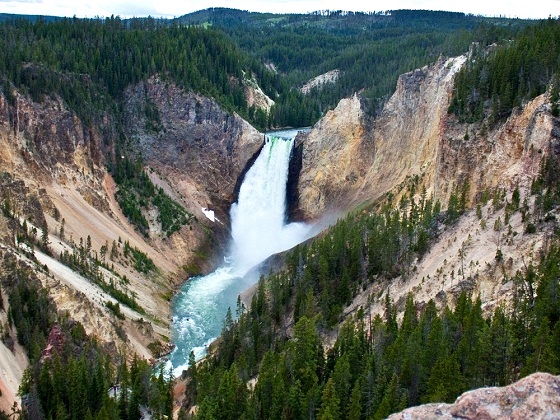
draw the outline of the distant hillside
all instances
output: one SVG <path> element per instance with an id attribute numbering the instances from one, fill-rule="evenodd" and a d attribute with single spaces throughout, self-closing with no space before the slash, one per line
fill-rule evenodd
<path id="1" fill-rule="evenodd" d="M 32 95 L 60 94 L 79 111 L 91 108 L 78 104 L 85 88 L 76 86 L 76 79 L 68 84 L 50 71 L 61 71 L 69 78 L 88 76 L 100 92 L 105 90 L 118 101 L 127 86 L 157 74 L 167 77 L 188 89 L 213 97 L 230 111 L 235 111 L 260 128 L 311 125 L 343 98 L 359 91 L 369 104 L 369 112 L 374 114 L 394 91 L 398 74 L 436 61 L 440 55 L 455 56 L 467 51 L 473 41 L 483 46 L 513 38 L 520 29 L 532 23 L 524 20 L 487 18 L 459 13 L 405 10 L 371 13 L 324 11 L 307 14 L 282 14 L 258 13 L 222 8 L 213 8 L 192 13 L 173 20 L 146 18 L 122 19 L 113 16 L 106 19 L 77 19 L 1 14 L 0 18 L 1 46 L 6 58 L 0 66 L 0 77 L 18 87 L 26 86 Z M 275 104 L 269 112 L 248 104 L 244 92 L 249 83 L 256 83 Z M 341 70 L 337 82 L 303 95 L 297 90 L 311 79 L 334 69 Z M 29 75 L 28 64 L 35 65 L 34 75 Z"/>
<path id="2" fill-rule="evenodd" d="M 336 11 L 320 11 L 307 14 L 281 14 L 257 13 L 221 8 L 212 8 L 179 17 L 176 21 L 185 24 L 219 28 L 231 36 L 240 47 L 259 60 L 277 69 L 292 87 L 300 87 L 314 77 L 337 68 L 342 72 L 338 83 L 313 92 L 304 102 L 306 109 L 303 113 L 321 114 L 336 105 L 340 99 L 359 91 L 370 103 L 370 110 L 373 114 L 386 97 L 394 92 L 398 75 L 410 70 L 435 61 L 440 55 L 455 56 L 467 51 L 471 42 L 479 42 L 482 46 L 514 37 L 519 30 L 532 22 L 516 19 L 497 19 L 451 12 L 404 10 L 370 13 L 360 13 Z M 288 115 L 275 115 L 278 121 L 292 121 L 295 117 Z"/>
<path id="3" fill-rule="evenodd" d="M 32 22 L 36 22 L 40 20 L 47 22 L 51 22 L 62 19 L 61 17 L 52 16 L 32 15 L 11 14 L 7 13 L 0 13 L 0 23 L 2 22 L 18 20 L 27 20 Z"/>

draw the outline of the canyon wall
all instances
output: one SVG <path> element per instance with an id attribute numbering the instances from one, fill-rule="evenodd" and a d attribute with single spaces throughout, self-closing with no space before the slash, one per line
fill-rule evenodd
<path id="1" fill-rule="evenodd" d="M 465 55 L 450 59 L 441 59 L 434 64 L 399 76 L 396 90 L 377 117 L 366 116 L 358 95 L 341 101 L 336 109 L 327 113 L 313 128 L 302 143 L 303 166 L 299 183 L 299 207 L 307 219 L 317 219 L 326 212 L 336 214 L 344 213 L 359 204 L 377 199 L 389 191 L 397 192 L 399 186 L 409 179 L 419 177 L 418 186 L 441 201 L 444 208 L 453 189 L 468 181 L 470 201 L 484 190 L 498 185 L 510 188 L 519 183 L 525 184 L 538 172 L 541 153 L 560 138 L 558 120 L 552 117 L 546 94 L 539 96 L 514 113 L 506 122 L 490 128 L 487 123 L 461 124 L 448 110 L 453 89 L 454 76 L 466 61 Z"/>
<path id="2" fill-rule="evenodd" d="M 248 164 L 261 148 L 263 137 L 244 120 L 221 109 L 214 101 L 153 78 L 130 88 L 127 92 L 124 114 L 127 154 L 141 158 L 152 181 L 193 216 L 188 224 L 168 237 L 162 233 L 154 208 L 144 212 L 150 224 L 149 236 L 141 235 L 123 214 L 115 198 L 118 188 L 108 170 L 114 160 L 125 158 L 116 154 L 119 123 L 111 112 L 98 111 L 94 120 L 86 123 L 58 97 L 44 97 L 40 103 L 14 90 L 9 98 L 0 93 L 0 203 L 4 209 L 0 214 L 0 276 L 10 276 L 8 266 L 32 271 L 49 293 L 58 310 L 83 324 L 87 333 L 95 335 L 111 354 L 125 352 L 130 355 L 136 353 L 149 360 L 169 350 L 170 301 L 175 290 L 194 271 L 210 270 L 214 258 L 226 244 L 229 207 L 236 194 L 237 185 Z M 121 304 L 122 319 L 107 307 L 107 302 L 117 303 L 114 298 L 90 279 L 60 262 L 57 257 L 66 252 L 72 253 L 87 245 L 91 254 L 108 265 L 99 269 L 107 282 L 113 281 L 117 288 L 134 297 L 143 313 Z M 2 364 L 0 408 L 9 412 L 27 362 L 24 351 L 15 339 L 17 331 L 9 329 L 0 342 L 0 356 L 7 364 Z M 50 255 L 37 247 L 30 252 L 29 246 L 18 238 L 23 220 L 32 234 L 32 241 L 40 242 L 45 225 Z M 137 269 L 127 247 L 140 251 L 154 262 L 155 268 L 144 272 Z M 201 207 L 213 208 L 220 222 L 212 222 L 204 216 Z M 5 322 L 8 305 L 6 290 L 0 290 L 4 300 L 0 314 L 0 321 Z M 152 107 L 151 121 L 145 106 Z M 153 125 L 155 114 L 161 125 Z"/>
<path id="3" fill-rule="evenodd" d="M 125 119 L 125 131 L 132 140 L 134 149 L 142 156 L 146 164 L 156 170 L 162 177 L 170 180 L 176 190 L 186 197 L 191 195 L 197 205 L 213 208 L 217 213 L 218 218 L 227 224 L 230 204 L 235 200 L 236 185 L 248 162 L 259 152 L 263 142 L 263 135 L 236 114 L 231 114 L 220 107 L 213 101 L 203 96 L 183 91 L 176 86 L 154 77 L 129 89 L 126 96 Z M 147 119 L 145 110 L 147 106 L 155 106 L 161 122 L 158 127 L 152 127 Z"/>
<path id="4" fill-rule="evenodd" d="M 538 175 L 542 158 L 548 153 L 560 151 L 560 120 L 552 115 L 548 95 L 540 95 L 514 111 L 508 119 L 494 126 L 486 121 L 471 124 L 461 123 L 448 110 L 453 91 L 454 76 L 466 61 L 465 55 L 451 59 L 441 59 L 434 64 L 399 76 L 396 91 L 376 118 L 366 115 L 358 94 L 341 101 L 336 109 L 326 114 L 298 144 L 303 159 L 298 186 L 298 208 L 291 211 L 306 220 L 320 220 L 325 217 L 331 222 L 341 215 L 391 198 L 393 206 L 398 205 L 403 197 L 410 203 L 410 192 L 414 191 L 412 199 L 418 204 L 424 197 L 439 200 L 444 211 L 452 193 L 462 190 L 466 191 L 466 212 L 456 224 L 442 225 L 428 253 L 412 261 L 407 273 L 395 279 L 373 282 L 344 312 L 350 314 L 361 306 L 369 305 L 372 314 L 383 314 L 383 299 L 388 293 L 402 311 L 406 298 L 410 292 L 420 306 L 434 298 L 439 308 L 453 303 L 463 290 L 481 298 L 484 310 L 490 313 L 496 306 L 511 300 L 513 288 L 512 279 L 518 271 L 523 273 L 529 264 L 538 262 L 555 227 L 554 221 L 535 232 L 528 232 L 520 212 L 512 212 L 481 199 L 483 195 L 492 196 L 499 187 L 509 201 L 514 189 L 519 188 L 522 202 L 533 203 L 530 191 L 531 182 Z M 372 304 L 369 296 L 378 296 Z"/>

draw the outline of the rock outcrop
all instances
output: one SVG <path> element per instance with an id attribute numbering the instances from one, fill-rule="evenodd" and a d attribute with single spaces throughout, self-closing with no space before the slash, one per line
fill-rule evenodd
<path id="1" fill-rule="evenodd" d="M 309 133 L 298 137 L 297 146 L 302 148 L 302 169 L 300 174 L 298 186 L 299 192 L 299 208 L 304 218 L 315 219 L 324 214 L 338 209 L 341 203 L 348 203 L 348 199 L 353 196 L 362 184 L 366 175 L 370 169 L 375 155 L 372 134 L 367 119 L 364 115 L 360 98 L 356 95 L 340 102 L 336 109 L 327 113 L 313 128 Z"/>
<path id="2" fill-rule="evenodd" d="M 375 120 L 365 114 L 358 96 L 343 100 L 335 110 L 328 113 L 311 131 L 303 144 L 303 169 L 300 181 L 300 207 L 309 218 L 315 219 L 325 212 L 343 212 L 362 202 L 377 198 L 401 183 L 409 176 L 436 169 L 438 146 L 441 139 L 453 83 L 453 76 L 465 60 L 465 57 L 457 57 L 407 73 L 399 77 L 396 91 Z"/>
<path id="3" fill-rule="evenodd" d="M 407 179 L 418 177 L 418 189 L 423 187 L 445 206 L 453 189 L 467 182 L 470 186 L 469 195 L 471 199 L 487 188 L 525 184 L 537 173 L 541 155 L 560 135 L 557 119 L 552 117 L 546 95 L 539 96 L 514 113 L 506 122 L 491 129 L 486 123 L 462 124 L 448 111 L 453 87 L 454 76 L 468 59 L 464 56 L 445 60 L 441 59 L 433 65 L 407 73 L 399 77 L 396 90 L 375 120 L 365 114 L 358 97 L 342 100 L 334 111 L 330 111 L 315 125 L 302 144 L 303 166 L 299 182 L 299 206 L 307 218 L 316 219 L 325 213 L 343 213 L 361 203 L 374 200 L 390 190 L 398 196 L 398 189 Z"/>
<path id="4" fill-rule="evenodd" d="M 270 97 L 266 95 L 258 84 L 254 77 L 251 79 L 246 79 L 243 81 L 245 97 L 247 102 L 247 106 L 248 108 L 252 107 L 256 109 L 260 109 L 268 113 L 272 106 L 276 103 Z"/>
<path id="5" fill-rule="evenodd" d="M 546 373 L 536 373 L 505 387 L 482 388 L 469 391 L 459 396 L 453 404 L 430 404 L 409 408 L 401 412 L 389 416 L 388 420 L 427 420 L 438 419 L 445 420 L 450 419 L 495 420 L 556 419 L 560 418 L 560 376 L 556 376 Z"/>
<path id="6" fill-rule="evenodd" d="M 236 184 L 247 165 L 262 147 L 263 135 L 238 116 L 230 114 L 221 108 L 213 101 L 203 96 L 185 92 L 176 86 L 154 77 L 143 83 L 138 84 L 127 92 L 126 107 L 126 132 L 135 141 L 146 164 L 174 184 L 174 188 L 183 195 L 190 210 L 203 217 L 199 207 L 210 208 L 216 212 L 217 217 L 225 223 L 228 219 L 229 206 L 235 200 Z M 144 111 L 150 105 L 156 107 L 161 123 L 161 127 L 150 127 Z"/>
<path id="7" fill-rule="evenodd" d="M 326 84 L 331 84 L 336 83 L 340 75 L 340 70 L 335 69 L 315 77 L 306 83 L 300 88 L 300 92 L 306 95 L 313 89 L 320 89 Z"/>
<path id="8" fill-rule="evenodd" d="M 13 104 L 9 104 L 5 96 L 0 94 L 0 166 L 0 170 L 26 177 L 28 181 L 35 179 L 41 184 L 57 183 L 64 184 L 78 182 L 83 196 L 88 198 L 89 202 L 98 208 L 107 210 L 107 200 L 102 191 L 102 182 L 105 171 L 105 156 L 110 154 L 115 137 L 114 122 L 109 114 L 99 115 L 98 121 L 93 124 L 86 125 L 77 117 L 76 113 L 68 110 L 61 98 L 45 98 L 42 103 L 33 102 L 29 98 L 14 91 Z"/>

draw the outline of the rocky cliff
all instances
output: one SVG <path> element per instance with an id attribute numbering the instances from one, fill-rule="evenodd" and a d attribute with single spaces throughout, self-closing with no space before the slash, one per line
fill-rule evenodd
<path id="1" fill-rule="evenodd" d="M 403 304 L 405 296 L 412 292 L 419 303 L 435 297 L 440 305 L 453 304 L 455 296 L 466 289 L 481 297 L 485 308 L 489 311 L 498 303 L 511 298 L 511 278 L 518 270 L 522 272 L 531 261 L 537 261 L 553 225 L 533 234 L 526 233 L 521 214 L 506 214 L 505 208 L 481 202 L 481 197 L 502 188 L 502 196 L 510 199 L 513 189 L 517 187 L 530 204 L 530 182 L 538 173 L 542 156 L 560 144 L 560 121 L 552 115 L 547 94 L 537 97 L 516 111 L 503 123 L 493 126 L 486 121 L 474 124 L 460 124 L 454 115 L 447 113 L 452 93 L 454 76 L 468 58 L 462 56 L 452 59 L 441 59 L 433 65 L 404 74 L 398 80 L 396 91 L 376 118 L 367 117 L 358 95 L 342 101 L 338 107 L 326 115 L 299 144 L 303 162 L 298 186 L 299 208 L 304 218 L 316 220 L 324 216 L 332 218 L 366 203 L 375 202 L 390 193 L 396 205 L 403 195 L 415 190 L 414 199 L 418 202 L 422 197 L 422 191 L 440 201 L 444 210 L 452 193 L 465 188 L 467 208 L 481 204 L 482 221 L 471 209 L 458 224 L 446 228 L 428 253 L 420 260 L 414 261 L 407 276 L 396 281 L 377 283 L 354 302 L 347 312 L 365 304 L 372 293 L 379 296 L 389 292 L 394 300 Z M 373 312 L 381 314 L 383 307 L 375 304 Z M 498 251 L 503 255 L 503 263 L 494 259 Z"/>
<path id="2" fill-rule="evenodd" d="M 299 207 L 309 219 L 316 219 L 326 212 L 344 212 L 366 201 L 374 200 L 389 191 L 396 191 L 408 178 L 419 177 L 421 186 L 425 187 L 428 195 L 432 194 L 445 205 L 453 188 L 468 182 L 470 200 L 487 188 L 525 183 L 537 173 L 541 154 L 560 137 L 557 118 L 552 117 L 546 94 L 536 98 L 515 113 L 504 123 L 489 129 L 488 123 L 460 124 L 455 117 L 447 112 L 452 94 L 454 76 L 466 61 L 465 55 L 450 59 L 441 59 L 433 65 L 407 73 L 399 77 L 395 93 L 384 106 L 379 116 L 372 118 L 365 114 L 359 96 L 342 100 L 336 109 L 327 113 L 314 127 L 302 143 L 303 166 L 299 184 Z"/>
<path id="3" fill-rule="evenodd" d="M 560 412 L 560 377 L 545 373 L 536 373 L 505 387 L 482 388 L 466 392 L 457 398 L 453 404 L 444 404 L 438 403 L 409 408 L 401 412 L 389 416 L 388 420 L 469 419 L 492 419 L 496 420 L 515 419 L 557 419 Z"/>
<path id="4" fill-rule="evenodd" d="M 128 90 L 126 101 L 125 130 L 138 148 L 147 165 L 155 169 L 156 173 L 164 179 L 170 180 L 177 192 L 185 197 L 190 210 L 201 216 L 200 207 L 208 207 L 215 210 L 219 219 L 226 225 L 229 218 L 229 206 L 235 200 L 236 186 L 247 165 L 261 148 L 264 136 L 238 116 L 228 113 L 211 100 L 200 95 L 183 91 L 176 86 L 165 82 L 158 78 L 152 78 Z M 157 128 L 150 124 L 145 111 L 147 106 L 155 106 L 161 122 Z"/>
<path id="5" fill-rule="evenodd" d="M 299 179 L 298 188 L 298 204 L 304 218 L 315 219 L 322 215 L 338 210 L 342 202 L 352 206 L 347 200 L 354 195 L 362 183 L 372 164 L 375 155 L 372 133 L 368 118 L 364 114 L 359 97 L 355 95 L 351 98 L 342 100 L 335 110 L 328 112 L 313 128 L 310 132 L 298 138 L 297 147 L 302 148 L 302 168 Z"/>
<path id="6" fill-rule="evenodd" d="M 365 114 L 359 96 L 341 101 L 336 109 L 328 113 L 311 131 L 308 138 L 303 143 L 303 169 L 300 181 L 300 206 L 308 217 L 314 219 L 325 212 L 345 211 L 359 203 L 377 198 L 401 183 L 408 177 L 428 173 L 435 173 L 439 146 L 443 138 L 454 75 L 465 61 L 465 56 L 441 61 L 432 66 L 416 70 L 399 77 L 396 90 L 377 118 L 373 119 Z"/>
<path id="7" fill-rule="evenodd" d="M 152 181 L 196 217 L 168 238 L 158 230 L 157 218 L 150 209 L 145 215 L 150 224 L 149 237 L 139 234 L 123 214 L 115 199 L 117 186 L 107 168 L 115 156 L 118 129 L 114 114 L 99 112 L 97 119 L 86 123 L 58 97 L 46 97 L 39 103 L 16 91 L 8 98 L 0 93 L 0 219 L 0 304 L 0 321 L 4 324 L 8 308 L 7 291 L 1 289 L 2 281 L 10 277 L 9 267 L 36 272 L 36 279 L 45 287 L 60 313 L 66 313 L 83 324 L 87 333 L 95 335 L 111 352 L 124 351 L 150 359 L 168 349 L 170 302 L 174 290 L 185 280 L 188 271 L 210 269 L 212 255 L 210 247 L 227 231 L 229 205 L 235 196 L 237 183 L 249 162 L 262 146 L 262 135 L 240 118 L 221 109 L 215 102 L 202 96 L 186 93 L 177 87 L 155 78 L 128 89 L 124 111 L 128 150 L 141 156 Z M 0 408 L 9 412 L 27 362 L 23 350 L 15 341 L 17 331 L 13 327 L 4 331 L 0 343 L 0 357 L 3 361 L 0 379 Z M 64 253 L 75 253 L 87 249 L 92 258 L 105 263 L 98 270 L 105 280 L 134 298 L 140 309 L 133 309 L 121 303 L 119 317 L 106 304 L 117 302 L 111 293 L 82 273 L 63 264 L 58 257 Z M 130 249 L 140 251 L 155 264 L 155 268 L 146 271 L 136 268 Z M 211 207 L 222 222 L 213 223 L 204 216 L 200 207 Z M 37 247 L 30 249 L 28 243 L 47 242 L 50 255 Z M 28 230 L 23 232 L 21 225 L 25 221 Z M 41 238 L 44 226 L 48 236 Z"/>

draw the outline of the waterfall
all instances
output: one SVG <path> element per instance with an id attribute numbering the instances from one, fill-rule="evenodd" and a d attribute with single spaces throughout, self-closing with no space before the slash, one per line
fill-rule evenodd
<path id="1" fill-rule="evenodd" d="M 271 135 L 266 137 L 265 143 L 259 156 L 246 175 L 240 189 L 238 203 L 233 204 L 230 211 L 232 228 L 233 249 L 232 254 L 237 267 L 241 271 L 246 271 L 273 254 L 290 248 L 301 241 L 307 230 L 307 225 L 300 223 L 285 224 L 286 196 L 286 187 L 290 157 L 294 140 Z"/>
<path id="2" fill-rule="evenodd" d="M 267 135 L 262 150 L 254 163 L 245 176 L 239 192 L 238 202 L 233 204 L 230 211 L 232 238 L 229 256 L 225 258 L 223 266 L 208 275 L 194 278 L 185 283 L 173 302 L 172 339 L 176 347 L 170 357 L 170 363 L 176 377 L 187 367 L 188 357 L 192 349 L 197 359 L 205 354 L 206 348 L 220 333 L 228 307 L 235 313 L 235 306 L 239 293 L 251 287 L 257 279 L 246 275 L 249 270 L 275 253 L 288 249 L 305 240 L 310 227 L 303 223 L 294 223 L 286 224 L 286 188 L 290 158 L 297 129 Z"/>

